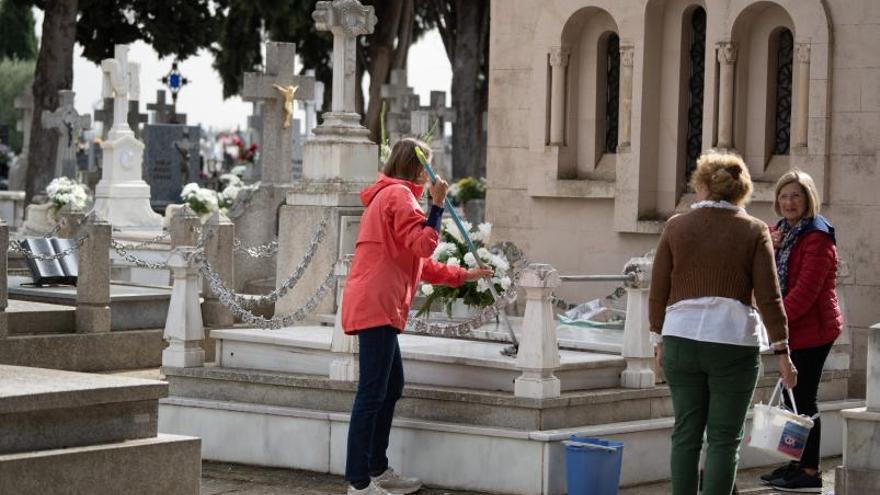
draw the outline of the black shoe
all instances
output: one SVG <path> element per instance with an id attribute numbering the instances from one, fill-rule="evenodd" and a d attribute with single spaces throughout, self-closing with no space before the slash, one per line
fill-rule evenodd
<path id="1" fill-rule="evenodd" d="M 780 467 L 769 473 L 760 476 L 760 478 L 763 482 L 768 483 L 778 479 L 784 479 L 792 476 L 798 472 L 800 468 L 798 461 L 790 461 L 789 463 Z"/>
<path id="2" fill-rule="evenodd" d="M 823 488 L 821 473 L 812 476 L 807 474 L 803 470 L 799 470 L 795 475 L 787 479 L 779 479 L 771 481 L 770 484 L 774 489 L 785 492 L 808 493 L 822 493 L 822 486 Z"/>

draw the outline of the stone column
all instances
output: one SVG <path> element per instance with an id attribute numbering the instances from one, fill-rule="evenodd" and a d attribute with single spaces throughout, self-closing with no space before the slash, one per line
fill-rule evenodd
<path id="1" fill-rule="evenodd" d="M 553 290 L 561 284 L 559 274 L 552 266 L 544 264 L 532 264 L 523 273 L 520 285 L 526 292 L 526 305 L 516 364 L 524 372 L 515 381 L 515 396 L 539 399 L 558 397 L 561 392 L 560 380 L 552 373 L 560 364 L 555 318 L 551 297 Z"/>
<path id="2" fill-rule="evenodd" d="M 551 97 L 550 120 L 550 145 L 561 146 L 565 144 L 565 127 L 566 113 L 565 109 L 566 93 L 566 71 L 570 55 L 570 51 L 568 47 L 551 47 L 549 58 L 549 62 L 551 67 Z"/>
<path id="3" fill-rule="evenodd" d="M 0 339 L 5 339 L 8 335 L 8 319 L 6 311 L 8 304 L 8 273 L 7 275 L 8 263 L 9 228 L 5 221 L 0 218 L 0 249 L 3 253 L 0 257 Z"/>
<path id="4" fill-rule="evenodd" d="M 193 247 L 174 248 L 169 256 L 168 265 L 171 270 L 173 280 L 171 297 L 164 332 L 164 338 L 170 345 L 162 352 L 162 366 L 177 367 L 200 367 L 204 365 L 205 353 L 200 344 L 205 338 L 201 309 L 199 302 L 199 278 L 198 267 L 189 260 L 194 251 Z"/>
<path id="5" fill-rule="evenodd" d="M 810 83 L 809 79 L 810 67 L 810 43 L 797 43 L 795 49 L 796 53 L 795 60 L 794 78 L 797 85 L 797 98 L 794 104 L 793 112 L 792 145 L 793 148 L 806 148 L 808 143 L 809 99 Z"/>
<path id="6" fill-rule="evenodd" d="M 346 335 L 341 325 L 342 305 L 342 296 L 345 284 L 353 259 L 353 255 L 345 255 L 344 259 L 337 262 L 335 272 L 338 278 L 337 299 L 337 310 L 331 344 L 331 351 L 340 354 L 330 364 L 329 376 L 331 380 L 346 381 L 357 381 L 359 377 L 358 348 L 358 340 L 356 336 Z"/>
<path id="7" fill-rule="evenodd" d="M 63 207 L 59 212 L 59 223 L 60 227 L 56 235 L 60 238 L 74 239 L 79 233 L 85 214 L 82 210 L 75 208 L 68 204 Z"/>
<path id="8" fill-rule="evenodd" d="M 173 213 L 169 224 L 170 238 L 170 244 L 172 248 L 183 246 L 195 246 L 198 241 L 201 224 L 199 217 L 189 206 L 185 205 Z"/>
<path id="9" fill-rule="evenodd" d="M 215 271 L 218 272 L 228 287 L 234 287 L 234 265 L 233 242 L 235 230 L 234 224 L 226 217 L 215 211 L 203 227 L 210 235 L 205 246 L 205 253 L 207 260 Z M 217 295 L 212 292 L 206 279 L 203 284 L 204 302 L 202 306 L 204 324 L 208 326 L 231 326 L 234 322 L 232 312 L 221 303 Z"/>
<path id="10" fill-rule="evenodd" d="M 80 249 L 79 270 L 76 295 L 76 328 L 79 333 L 109 332 L 111 328 L 110 287 L 110 254 L 111 224 L 104 220 L 100 220 L 93 217 L 80 227 L 87 236 Z"/>
<path id="11" fill-rule="evenodd" d="M 737 56 L 737 44 L 732 41 L 724 41 L 716 43 L 717 59 L 720 65 L 718 120 L 718 134 L 717 147 L 724 149 L 733 147 L 734 85 L 735 64 Z"/>
<path id="12" fill-rule="evenodd" d="M 633 82 L 633 69 L 634 47 L 632 44 L 621 44 L 619 48 L 620 56 L 619 108 L 618 125 L 619 129 L 618 140 L 618 153 L 629 150 L 631 143 L 632 98 Z"/>
<path id="13" fill-rule="evenodd" d="M 634 258 L 628 261 L 624 269 L 624 274 L 632 274 L 633 278 L 626 283 L 627 301 L 626 318 L 624 331 L 622 355 L 625 359 L 627 367 L 621 374 L 621 386 L 625 388 L 653 388 L 655 384 L 654 356 L 653 347 L 650 340 L 648 315 L 650 279 L 653 261 L 647 258 Z"/>

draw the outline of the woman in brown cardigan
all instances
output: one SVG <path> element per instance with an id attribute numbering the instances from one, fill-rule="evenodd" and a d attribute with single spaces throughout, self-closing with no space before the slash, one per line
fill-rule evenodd
<path id="1" fill-rule="evenodd" d="M 699 482 L 699 459 L 705 431 L 708 442 L 702 495 L 729 495 L 733 488 L 744 421 L 758 377 L 760 348 L 770 346 L 778 356 L 781 375 L 786 386 L 796 385 L 796 372 L 788 354 L 788 330 L 776 274 L 772 241 L 767 226 L 761 221 L 748 215 L 742 207 L 748 200 L 752 190 L 749 173 L 741 158 L 735 154 L 711 151 L 701 156 L 691 179 L 698 200 L 689 212 L 669 219 L 660 240 L 653 267 L 649 312 L 652 336 L 670 388 L 675 415 L 671 455 L 672 495 L 696 495 Z M 758 311 L 751 306 L 754 297 Z"/>

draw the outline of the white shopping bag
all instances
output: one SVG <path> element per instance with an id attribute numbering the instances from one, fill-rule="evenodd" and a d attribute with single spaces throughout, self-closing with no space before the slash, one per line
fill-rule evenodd
<path id="1" fill-rule="evenodd" d="M 780 378 L 767 405 L 759 403 L 755 405 L 751 433 L 748 445 L 773 456 L 787 460 L 800 460 L 810 431 L 815 423 L 809 416 L 798 415 L 794 398 L 791 390 L 783 386 Z M 794 411 L 789 411 L 782 406 L 782 396 L 780 391 L 783 387 L 788 394 Z M 778 405 L 773 404 L 778 401 Z"/>

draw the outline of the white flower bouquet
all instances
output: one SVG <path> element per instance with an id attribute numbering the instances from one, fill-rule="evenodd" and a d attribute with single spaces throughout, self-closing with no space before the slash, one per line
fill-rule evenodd
<path id="1" fill-rule="evenodd" d="M 196 183 L 189 183 L 184 186 L 181 194 L 181 198 L 196 214 L 203 215 L 219 210 L 220 206 L 220 199 L 218 193 L 211 189 L 201 187 Z"/>
<path id="2" fill-rule="evenodd" d="M 463 221 L 463 225 L 468 232 L 477 250 L 477 254 L 486 265 L 494 270 L 494 275 L 491 279 L 483 279 L 468 282 L 457 288 L 438 285 L 422 284 L 421 291 L 427 298 L 417 315 L 430 311 L 433 304 L 439 301 L 444 307 L 447 314 L 451 316 L 453 303 L 460 298 L 466 306 L 481 308 L 489 306 L 494 303 L 489 284 L 493 284 L 497 293 L 502 297 L 511 286 L 512 282 L 508 274 L 511 267 L 509 262 L 503 253 L 492 253 L 485 246 L 491 235 L 492 227 L 491 223 L 481 223 L 475 230 L 469 222 Z M 432 256 L 434 260 L 444 264 L 474 268 L 478 266 L 476 258 L 468 249 L 464 238 L 451 219 L 444 219 L 441 231 L 440 241 Z"/>
<path id="3" fill-rule="evenodd" d="M 86 209 L 90 200 L 88 192 L 85 185 L 66 177 L 59 177 L 52 180 L 46 189 L 47 196 L 52 203 L 52 210 L 57 211 L 67 205 L 71 205 L 71 207 L 82 210 Z"/>

